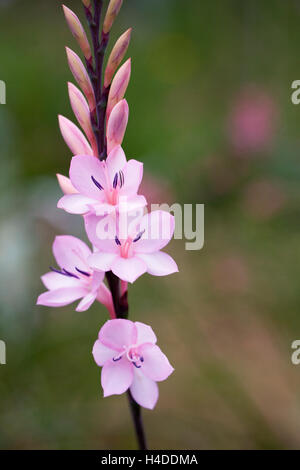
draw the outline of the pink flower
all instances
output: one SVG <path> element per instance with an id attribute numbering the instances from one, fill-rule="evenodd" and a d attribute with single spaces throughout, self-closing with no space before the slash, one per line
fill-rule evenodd
<path id="1" fill-rule="evenodd" d="M 103 282 L 104 276 L 104 272 L 94 272 L 88 265 L 87 260 L 91 254 L 91 251 L 87 245 L 76 237 L 70 236 L 57 236 L 54 241 L 53 246 L 53 253 L 58 265 L 60 269 L 50 268 L 53 270 L 45 274 L 41 278 L 48 291 L 41 294 L 37 300 L 37 304 L 53 307 L 58 307 L 67 305 L 79 299 L 82 299 L 75 311 L 84 311 L 88 309 L 96 299 L 107 307 L 113 319 L 115 316 L 111 293 Z"/>
<path id="2" fill-rule="evenodd" d="M 116 319 L 107 321 L 100 330 L 98 338 L 93 347 L 93 355 L 97 365 L 103 367 L 101 375 L 101 384 L 103 388 L 105 397 L 115 394 L 119 395 L 125 392 L 129 389 L 135 401 L 140 405 L 146 408 L 153 409 L 157 401 L 159 393 L 156 382 L 165 380 L 174 370 L 167 358 L 156 344 L 157 339 L 151 327 L 145 324 L 124 319 Z"/>
<path id="3" fill-rule="evenodd" d="M 131 223 L 128 231 L 129 235 L 122 237 L 116 234 L 105 239 L 99 238 L 98 229 L 97 225 L 100 219 L 93 215 L 86 216 L 85 221 L 86 232 L 89 238 L 99 251 L 92 254 L 88 260 L 91 267 L 96 270 L 107 271 L 111 270 L 114 274 L 124 281 L 133 282 L 141 275 L 146 272 L 153 275 L 162 276 L 177 272 L 178 268 L 173 258 L 166 253 L 160 251 L 163 247 L 167 245 L 173 235 L 175 223 L 174 216 L 164 211 L 158 210 L 145 215 L 139 219 L 138 223 L 135 223 L 133 229 Z"/>
<path id="4" fill-rule="evenodd" d="M 134 210 L 146 206 L 146 199 L 141 195 L 136 195 L 142 179 L 143 171 L 143 165 L 142 163 L 132 159 L 127 162 L 124 152 L 120 146 L 116 146 L 110 153 L 105 161 L 101 161 L 92 156 L 84 155 L 78 155 L 72 158 L 70 169 L 70 179 L 72 184 L 78 192 L 78 194 L 71 194 L 63 196 L 58 203 L 58 207 L 63 209 L 70 213 L 77 214 L 84 214 L 90 212 L 94 212 L 99 215 L 109 214 L 118 209 L 120 196 L 126 201 L 126 210 Z"/>

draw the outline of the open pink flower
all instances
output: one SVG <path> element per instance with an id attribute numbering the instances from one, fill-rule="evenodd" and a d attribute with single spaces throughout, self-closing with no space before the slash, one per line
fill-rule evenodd
<path id="1" fill-rule="evenodd" d="M 157 339 L 151 327 L 145 324 L 124 319 L 114 319 L 106 322 L 100 330 L 98 338 L 93 347 L 93 356 L 98 366 L 103 366 L 101 377 L 101 384 L 103 388 L 105 397 L 115 394 L 121 394 L 125 392 L 129 389 L 135 401 L 140 405 L 146 408 L 153 409 L 157 401 L 159 393 L 158 389 L 157 382 L 165 380 L 174 370 L 167 358 L 156 344 Z"/>
<path id="2" fill-rule="evenodd" d="M 58 265 L 61 269 L 51 268 L 53 270 L 45 274 L 41 278 L 48 291 L 41 294 L 37 300 L 37 304 L 53 307 L 58 307 L 67 305 L 82 298 L 75 311 L 84 311 L 88 309 L 96 299 L 107 307 L 112 317 L 116 317 L 115 316 L 111 293 L 103 282 L 104 276 L 104 272 L 96 272 L 91 269 L 87 262 L 88 258 L 92 253 L 88 246 L 78 238 L 71 236 L 57 236 L 54 241 L 53 246 L 53 253 Z"/>
<path id="3" fill-rule="evenodd" d="M 146 205 L 146 199 L 141 195 L 136 195 L 142 179 L 143 171 L 143 164 L 133 159 L 127 162 L 124 152 L 118 144 L 110 153 L 105 161 L 101 161 L 92 156 L 84 155 L 78 155 L 72 158 L 70 169 L 70 179 L 72 184 L 78 192 L 78 194 L 69 194 L 62 197 L 58 203 L 58 207 L 63 209 L 70 213 L 77 214 L 84 214 L 89 212 L 93 212 L 102 216 L 113 212 L 119 208 L 119 201 L 121 196 L 123 201 L 126 200 L 126 210 L 135 210 Z"/>
<path id="4" fill-rule="evenodd" d="M 107 271 L 111 270 L 114 274 L 124 281 L 133 282 L 145 272 L 157 276 L 164 276 L 178 271 L 177 265 L 171 256 L 166 253 L 159 251 L 168 244 L 173 235 L 175 222 L 173 216 L 167 212 L 159 210 L 145 215 L 136 223 L 128 229 L 128 235 L 124 237 L 116 234 L 105 239 L 100 239 L 97 227 L 99 220 L 96 215 L 90 215 L 85 217 L 85 226 L 88 237 L 98 250 L 89 257 L 89 264 L 94 269 L 102 271 Z"/>

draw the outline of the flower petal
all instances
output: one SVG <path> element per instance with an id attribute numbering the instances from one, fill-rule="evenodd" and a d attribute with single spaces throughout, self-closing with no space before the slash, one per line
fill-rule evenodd
<path id="1" fill-rule="evenodd" d="M 102 367 L 104 365 L 107 360 L 111 359 L 116 356 L 116 351 L 113 350 L 109 348 L 104 345 L 98 340 L 95 341 L 92 352 L 95 361 L 97 365 Z"/>
<path id="2" fill-rule="evenodd" d="M 112 272 L 121 279 L 128 282 L 132 283 L 147 270 L 147 266 L 145 262 L 140 259 L 136 257 L 128 258 L 117 257 L 113 262 L 111 268 Z"/>
<path id="3" fill-rule="evenodd" d="M 70 195 L 66 195 L 61 198 L 58 202 L 57 207 L 62 209 L 69 213 L 74 214 L 80 214 L 82 215 L 87 213 L 91 210 L 91 206 L 98 202 L 86 196 L 79 194 L 72 194 Z"/>
<path id="4" fill-rule="evenodd" d="M 131 394 L 134 399 L 139 405 L 149 409 L 153 409 L 157 402 L 159 394 L 158 386 L 156 382 L 143 375 L 140 370 L 134 369 L 134 378 L 130 390 Z"/>
<path id="5" fill-rule="evenodd" d="M 105 274 L 105 272 L 101 270 L 102 271 L 97 271 L 93 273 L 93 275 L 91 287 L 92 292 L 96 292 L 99 288 L 100 286 L 103 282 Z"/>
<path id="6" fill-rule="evenodd" d="M 133 159 L 130 159 L 126 164 L 123 169 L 124 179 L 124 185 L 120 190 L 120 194 L 125 194 L 129 196 L 136 194 L 141 183 L 143 176 L 143 163 Z"/>
<path id="7" fill-rule="evenodd" d="M 132 321 L 125 319 L 115 319 L 113 320 L 109 320 L 104 324 L 100 330 L 99 335 L 99 340 L 106 346 L 117 351 L 124 351 L 124 346 L 126 347 L 136 343 L 137 335 L 137 330 L 135 325 Z"/>
<path id="8" fill-rule="evenodd" d="M 97 294 L 96 292 L 90 292 L 84 297 L 83 297 L 81 301 L 76 308 L 77 309 L 75 310 L 79 312 L 88 310 L 88 308 L 92 305 L 96 298 Z"/>
<path id="9" fill-rule="evenodd" d="M 119 202 L 118 211 L 124 213 L 124 212 L 128 213 L 133 211 L 137 211 L 137 210 L 146 206 L 147 202 L 146 198 L 142 195 L 137 195 L 129 197 L 123 195 L 119 197 Z"/>
<path id="10" fill-rule="evenodd" d="M 152 253 L 158 251 L 167 245 L 173 235 L 174 230 L 175 226 L 175 221 L 174 216 L 165 211 L 157 210 L 143 216 L 139 223 L 139 227 L 140 231 L 146 230 L 143 235 L 139 241 L 135 243 L 135 253 Z"/>
<path id="11" fill-rule="evenodd" d="M 142 367 L 142 372 L 148 377 L 152 380 L 158 381 L 162 381 L 166 379 L 174 370 L 174 369 L 170 364 L 167 357 L 165 356 L 157 345 L 147 343 L 139 347 L 139 353 L 143 357 L 144 361 Z"/>
<path id="12" fill-rule="evenodd" d="M 138 334 L 137 339 L 137 344 L 140 345 L 144 343 L 151 343 L 155 344 L 157 341 L 156 335 L 155 334 L 150 326 L 140 322 L 135 322 L 137 329 Z"/>
<path id="13" fill-rule="evenodd" d="M 85 296 L 88 292 L 86 288 L 82 287 L 78 288 L 79 287 L 66 287 L 45 292 L 40 295 L 37 300 L 37 305 L 43 305 L 53 307 L 58 307 L 67 305 Z"/>
<path id="14" fill-rule="evenodd" d="M 104 168 L 104 164 L 98 159 L 93 156 L 83 155 L 77 155 L 72 158 L 70 168 L 70 178 L 73 185 L 80 193 L 93 199 L 102 201 L 105 197 L 104 191 L 100 189 L 97 185 L 98 182 L 102 188 L 106 188 L 106 184 Z M 92 178 L 97 182 L 95 183 Z"/>
<path id="15" fill-rule="evenodd" d="M 116 222 L 113 216 L 114 215 L 102 217 L 97 216 L 94 214 L 89 214 L 84 217 L 85 229 L 88 237 L 92 244 L 101 249 L 101 251 L 115 253 L 119 252 L 119 248 L 115 242 L 116 228 Z"/>
<path id="16" fill-rule="evenodd" d="M 53 253 L 58 265 L 74 274 L 76 274 L 75 266 L 81 270 L 86 271 L 88 267 L 87 258 L 91 255 L 91 251 L 85 243 L 79 239 L 73 236 L 62 235 L 55 238 L 53 245 Z"/>
<path id="17" fill-rule="evenodd" d="M 103 388 L 105 397 L 115 394 L 122 394 L 129 388 L 132 383 L 133 379 L 133 365 L 123 356 L 120 360 L 115 362 L 111 360 L 108 361 L 104 364 L 101 375 L 101 384 Z"/>
<path id="18" fill-rule="evenodd" d="M 121 146 L 117 144 L 109 154 L 106 160 L 107 167 L 109 175 L 111 182 L 112 182 L 114 178 L 116 173 L 119 173 L 119 171 L 123 170 L 126 164 L 127 163 L 125 154 Z"/>
<path id="19" fill-rule="evenodd" d="M 52 290 L 61 288 L 66 287 L 80 287 L 81 285 L 81 280 L 76 278 L 67 276 L 54 272 L 48 272 L 41 277 L 41 279 L 43 283 L 47 289 Z"/>
<path id="20" fill-rule="evenodd" d="M 62 191 L 65 195 L 70 194 L 76 194 L 77 192 L 77 191 L 72 184 L 70 179 L 69 178 L 65 176 L 60 174 L 56 174 L 59 185 Z"/>
<path id="21" fill-rule="evenodd" d="M 114 260 L 119 256 L 115 253 L 100 252 L 96 252 L 91 255 L 88 259 L 89 265 L 94 269 L 104 271 L 108 271 L 110 270 Z"/>
<path id="22" fill-rule="evenodd" d="M 158 251 L 159 252 L 145 254 L 139 253 L 137 256 L 145 262 L 147 266 L 147 272 L 152 275 L 161 276 L 168 275 L 179 271 L 177 265 L 171 256 L 164 252 Z"/>

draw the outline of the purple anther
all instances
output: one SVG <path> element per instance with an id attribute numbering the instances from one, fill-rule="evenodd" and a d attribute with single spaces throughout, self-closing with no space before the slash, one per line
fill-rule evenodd
<path id="1" fill-rule="evenodd" d="M 121 246 L 121 243 L 116 234 L 115 239 L 115 241 L 117 245 Z"/>
<path id="2" fill-rule="evenodd" d="M 103 190 L 103 188 L 101 184 L 92 176 L 91 177 L 91 178 L 93 182 L 99 190 Z"/>
<path id="3" fill-rule="evenodd" d="M 89 273 L 85 271 L 80 270 L 78 267 L 75 267 L 76 270 L 80 273 L 88 277 L 90 276 L 90 273 Z"/>
<path id="4" fill-rule="evenodd" d="M 114 190 L 117 186 L 118 180 L 118 173 L 116 173 L 114 177 L 113 184 L 113 185 Z"/>
<path id="5" fill-rule="evenodd" d="M 138 242 L 136 241 L 140 240 L 143 235 L 145 231 L 145 230 L 142 231 L 138 233 L 138 234 L 133 241 L 134 242 Z"/>

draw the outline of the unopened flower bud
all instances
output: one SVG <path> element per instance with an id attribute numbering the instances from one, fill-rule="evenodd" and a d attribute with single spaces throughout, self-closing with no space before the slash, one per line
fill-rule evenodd
<path id="1" fill-rule="evenodd" d="M 117 103 L 114 107 L 111 112 L 108 122 L 107 127 L 107 150 L 109 154 L 113 148 L 118 145 L 121 145 L 123 140 L 128 121 L 129 110 L 127 101 L 124 99 Z"/>
<path id="2" fill-rule="evenodd" d="M 87 36 L 81 23 L 79 19 L 74 12 L 64 5 L 63 4 L 63 9 L 65 16 L 66 20 L 73 35 L 76 39 L 86 59 L 90 61 L 92 57 L 90 46 Z"/>
<path id="3" fill-rule="evenodd" d="M 59 174 L 56 174 L 59 185 L 62 191 L 65 195 L 78 193 L 78 192 L 72 184 L 71 180 L 67 177 L 63 175 Z"/>
<path id="4" fill-rule="evenodd" d="M 63 116 L 59 115 L 59 124 L 61 133 L 66 143 L 70 149 L 73 155 L 79 155 L 77 154 L 86 155 L 93 155 L 92 149 L 87 140 L 83 134 L 75 124 L 71 121 Z"/>
<path id="5" fill-rule="evenodd" d="M 73 52 L 70 48 L 66 47 L 66 51 L 69 65 L 71 71 L 75 79 L 84 93 L 86 97 L 89 104 L 90 111 L 93 112 L 96 106 L 95 97 L 93 89 L 92 84 L 85 68 L 82 62 L 76 53 Z"/>
<path id="6" fill-rule="evenodd" d="M 82 0 L 82 2 L 86 8 L 91 9 L 91 0 Z"/>
<path id="7" fill-rule="evenodd" d="M 113 79 L 109 93 L 108 99 L 107 110 L 107 120 L 113 108 L 124 96 L 129 82 L 131 71 L 131 59 L 128 59 L 120 68 L 117 72 Z"/>
<path id="8" fill-rule="evenodd" d="M 87 137 L 91 144 L 95 156 L 97 156 L 97 145 L 94 133 L 92 127 L 90 112 L 87 101 L 84 96 L 78 88 L 74 84 L 69 82 L 68 87 L 69 96 L 72 109 L 80 125 L 84 131 Z"/>
<path id="9" fill-rule="evenodd" d="M 106 35 L 109 32 L 115 19 L 119 12 L 123 2 L 123 0 L 110 0 L 110 1 L 106 14 L 103 24 L 103 31 Z"/>
<path id="10" fill-rule="evenodd" d="M 105 72 L 104 83 L 104 87 L 108 87 L 116 70 L 120 64 L 123 59 L 128 47 L 130 40 L 132 28 L 130 28 L 124 33 L 120 37 L 115 44 L 109 57 L 106 68 Z"/>

